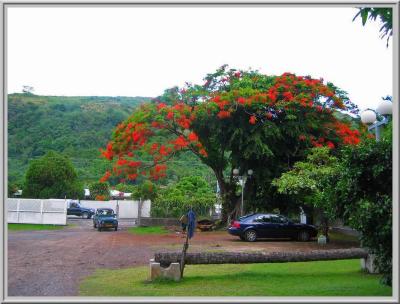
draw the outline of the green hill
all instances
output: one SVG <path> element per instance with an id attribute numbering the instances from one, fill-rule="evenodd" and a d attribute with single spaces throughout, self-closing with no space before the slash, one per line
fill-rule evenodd
<path id="1" fill-rule="evenodd" d="M 135 108 L 142 103 L 151 101 L 150 97 L 76 97 L 54 96 L 41 96 L 30 94 L 9 94 L 8 99 L 8 179 L 10 183 L 22 183 L 27 168 L 30 160 L 40 157 L 50 150 L 62 153 L 70 158 L 78 173 L 80 180 L 87 182 L 98 180 L 104 173 L 109 164 L 106 160 L 100 157 L 99 148 L 104 148 L 111 136 L 114 127 L 129 116 Z M 192 153 L 188 152 L 175 157 L 169 164 L 168 177 L 160 183 L 166 184 L 170 181 L 175 181 L 184 176 L 199 175 L 204 177 L 211 185 L 215 185 L 215 177 L 209 168 L 201 163 Z M 354 124 L 358 124 L 346 114 L 337 113 L 340 119 L 351 119 Z"/>
<path id="2" fill-rule="evenodd" d="M 136 106 L 144 102 L 148 102 L 152 98 L 142 97 L 75 97 L 53 96 L 39 96 L 31 94 L 9 94 L 8 99 L 8 179 L 10 183 L 21 183 L 30 160 L 40 157 L 50 149 L 65 154 L 70 158 L 78 172 L 80 179 L 85 182 L 100 179 L 109 163 L 100 157 L 99 148 L 104 148 L 110 137 L 115 126 L 130 115 Z M 170 167 L 169 179 L 177 179 L 181 176 L 196 174 L 211 178 L 209 170 L 190 154 L 185 154 L 173 161 Z"/>
<path id="3" fill-rule="evenodd" d="M 82 180 L 95 179 L 101 176 L 101 168 L 105 166 L 106 162 L 99 158 L 99 148 L 104 147 L 111 135 L 113 129 L 117 124 L 128 116 L 138 104 L 148 101 L 150 98 L 136 97 L 84 97 L 40 96 L 29 94 L 10 94 L 8 98 L 8 159 L 9 181 L 14 182 L 20 181 L 25 173 L 29 161 L 43 155 L 49 150 L 54 150 L 69 156 L 77 169 Z"/>

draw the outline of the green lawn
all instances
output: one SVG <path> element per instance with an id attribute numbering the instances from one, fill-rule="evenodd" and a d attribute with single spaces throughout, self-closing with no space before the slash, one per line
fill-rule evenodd
<path id="1" fill-rule="evenodd" d="M 11 231 L 33 230 L 59 230 L 64 228 L 68 226 L 55 225 L 47 224 L 23 224 L 9 223 L 8 226 L 8 230 Z M 70 226 L 72 225 L 67 225 Z"/>
<path id="2" fill-rule="evenodd" d="M 152 234 L 166 234 L 170 232 L 163 227 L 161 226 L 150 226 L 148 227 L 134 227 L 128 228 L 128 232 L 135 234 L 141 235 Z"/>
<path id="3" fill-rule="evenodd" d="M 390 287 L 379 284 L 380 276 L 363 273 L 360 269 L 360 260 L 351 260 L 264 264 L 190 265 L 186 266 L 183 280 L 179 282 L 164 280 L 152 282 L 147 282 L 149 271 L 149 266 L 116 270 L 99 269 L 92 275 L 83 280 L 80 286 L 80 296 L 87 296 L 391 296 L 392 291 Z"/>

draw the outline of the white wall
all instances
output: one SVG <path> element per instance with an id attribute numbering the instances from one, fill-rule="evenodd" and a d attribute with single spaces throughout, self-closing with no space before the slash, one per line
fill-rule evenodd
<path id="1" fill-rule="evenodd" d="M 119 218 L 138 218 L 138 213 L 139 201 L 125 200 L 121 200 L 101 201 L 85 200 L 81 200 L 80 203 L 83 207 L 91 208 L 95 209 L 100 208 L 112 208 L 116 213 L 117 209 L 117 201 L 119 208 Z M 151 200 L 143 201 L 142 207 L 142 211 L 141 216 L 144 217 L 150 217 Z"/>
<path id="2" fill-rule="evenodd" d="M 67 200 L 61 199 L 49 199 L 45 200 L 37 199 L 27 199 L 7 198 L 7 219 L 8 223 L 21 223 L 44 224 L 66 225 L 67 211 Z M 119 210 L 119 218 L 138 218 L 138 213 L 139 201 L 118 200 Z M 117 202 L 116 200 L 110 201 L 99 201 L 81 200 L 80 202 L 83 207 L 91 208 L 95 209 L 100 208 L 111 208 L 116 212 Z M 150 217 L 151 200 L 143 201 L 141 217 Z"/>
<path id="3" fill-rule="evenodd" d="M 63 199 L 48 199 L 44 200 L 40 199 L 25 199 L 7 198 L 6 202 L 7 214 L 7 219 L 8 223 L 20 223 L 43 224 L 66 225 L 67 211 L 67 202 Z"/>

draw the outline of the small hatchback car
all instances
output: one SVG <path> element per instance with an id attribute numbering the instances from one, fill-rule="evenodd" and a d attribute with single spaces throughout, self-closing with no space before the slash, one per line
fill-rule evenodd
<path id="1" fill-rule="evenodd" d="M 261 214 L 257 213 L 241 217 L 238 221 L 233 221 L 228 229 L 228 232 L 233 235 L 241 237 L 240 239 L 252 242 L 262 238 L 286 238 L 295 239 L 301 241 L 309 241 L 311 237 L 316 237 L 318 232 L 315 226 L 293 222 L 282 215 L 274 214 Z"/>
<path id="2" fill-rule="evenodd" d="M 114 209 L 106 208 L 100 208 L 96 210 L 96 212 L 93 217 L 93 227 L 98 229 L 98 231 L 100 231 L 105 228 L 114 228 L 116 232 L 118 229 L 118 222 L 117 217 L 113 210 Z"/>

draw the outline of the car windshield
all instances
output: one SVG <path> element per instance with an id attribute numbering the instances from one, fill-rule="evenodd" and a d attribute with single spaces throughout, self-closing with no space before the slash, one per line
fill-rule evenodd
<path id="1" fill-rule="evenodd" d="M 98 213 L 99 216 L 110 216 L 114 215 L 114 214 L 113 210 L 99 210 Z"/>

